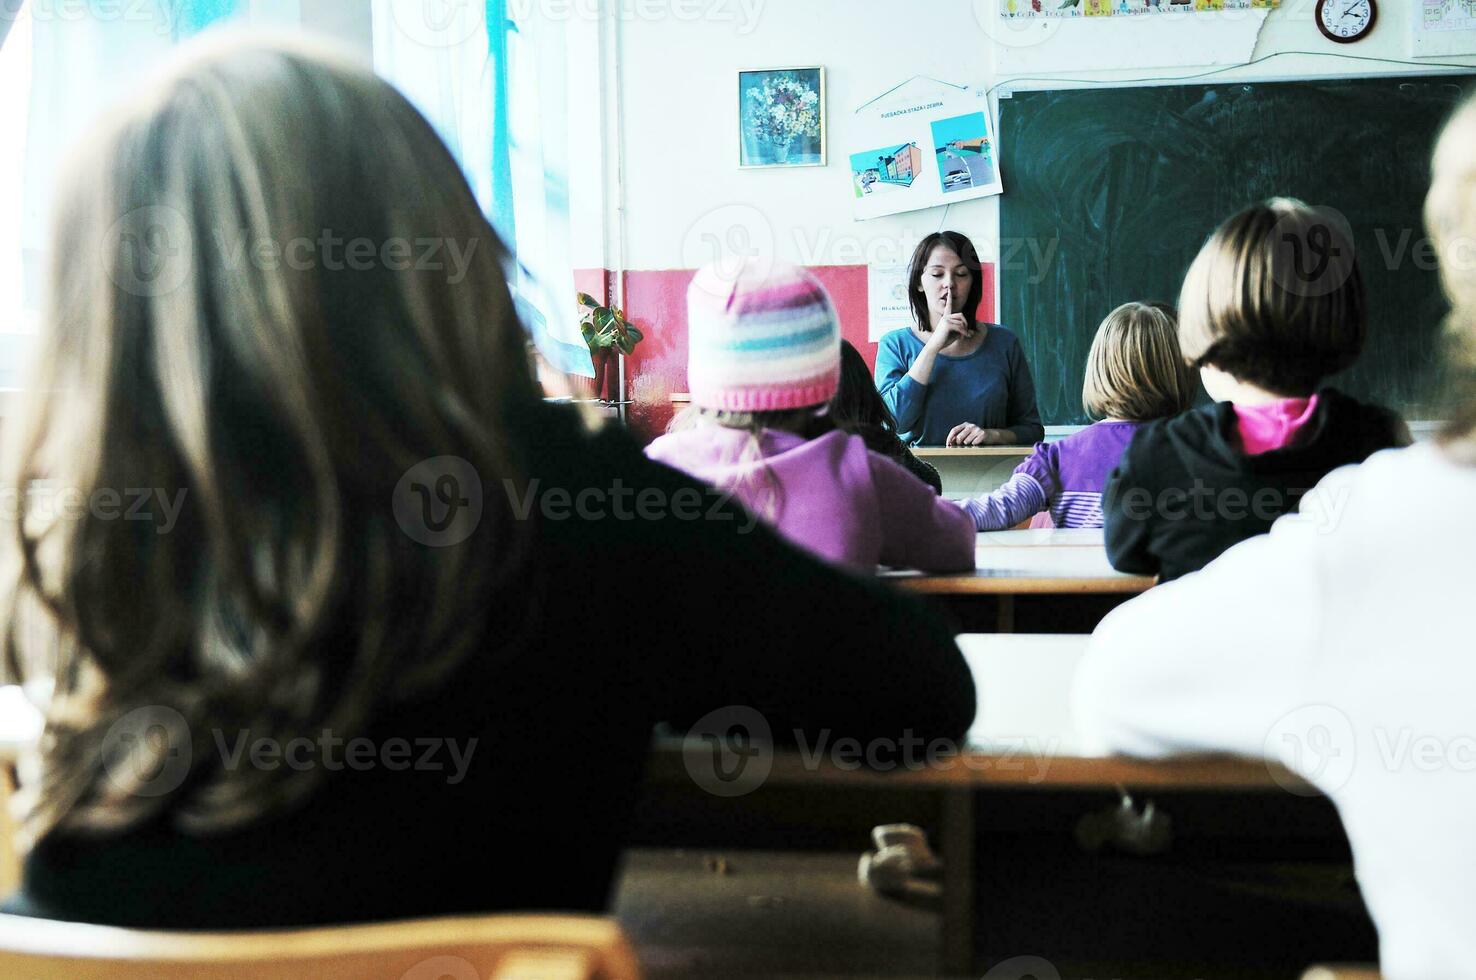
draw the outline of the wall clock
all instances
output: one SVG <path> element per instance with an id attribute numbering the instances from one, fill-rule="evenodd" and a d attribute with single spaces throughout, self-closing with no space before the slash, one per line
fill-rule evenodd
<path id="1" fill-rule="evenodd" d="M 1371 32 L 1377 18 L 1377 8 L 1375 0 L 1318 0 L 1315 11 L 1315 18 L 1318 28 L 1325 37 L 1337 43 L 1351 43 L 1361 40 Z"/>

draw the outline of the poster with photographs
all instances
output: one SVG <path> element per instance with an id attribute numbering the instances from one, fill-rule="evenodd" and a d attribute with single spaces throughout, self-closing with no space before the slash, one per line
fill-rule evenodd
<path id="1" fill-rule="evenodd" d="M 1000 193 L 1003 189 L 998 167 L 998 149 L 987 96 L 983 88 L 930 87 L 931 80 L 923 80 L 919 86 L 904 85 L 895 93 L 866 106 L 858 112 L 859 147 L 848 154 L 854 216 L 860 220 L 948 204 Z"/>

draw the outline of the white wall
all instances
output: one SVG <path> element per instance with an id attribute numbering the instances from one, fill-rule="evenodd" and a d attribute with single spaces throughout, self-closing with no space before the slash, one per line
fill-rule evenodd
<path id="1" fill-rule="evenodd" d="M 995 65 L 1069 61 L 1071 38 L 1091 31 L 1111 48 L 1109 60 L 1128 67 L 1118 71 L 1050 71 L 1044 73 L 1123 84 L 1146 77 L 1194 75 L 1201 67 L 1158 68 L 1166 61 L 1193 62 L 1198 54 L 1148 46 L 1123 25 L 1074 21 L 1027 53 L 1001 47 L 983 28 L 995 0 L 932 0 L 914 5 L 874 0 L 749 0 L 749 8 L 734 0 L 611 0 L 625 12 L 618 25 L 624 148 L 625 267 L 633 270 L 693 267 L 712 258 L 713 240 L 737 246 L 770 244 L 777 258 L 809 264 L 846 264 L 905 258 L 918 237 L 941 227 L 943 208 L 860 222 L 852 221 L 847 154 L 854 149 L 853 109 L 916 72 L 963 84 L 1000 82 Z M 1200 80 L 1274 79 L 1421 72 L 1421 66 L 1380 64 L 1327 55 L 1407 59 L 1409 22 L 1415 6 L 1407 0 L 1382 0 L 1374 33 L 1362 42 L 1344 47 L 1324 40 L 1313 22 L 1314 0 L 1285 0 L 1255 31 L 1262 14 L 1191 14 L 1197 25 L 1218 17 L 1255 19 L 1241 46 L 1235 59 L 1276 57 Z M 828 161 L 825 167 L 755 171 L 737 169 L 736 73 L 739 69 L 817 64 L 827 69 Z M 998 206 L 991 199 L 952 205 L 945 223 L 974 237 L 984 259 L 997 258 Z M 1062 87 L 1068 83 L 1019 80 L 1016 87 Z M 1476 66 L 1476 58 L 1449 59 Z M 606 220 L 616 221 L 613 203 Z"/>
<path id="2" fill-rule="evenodd" d="M 852 194 L 846 156 L 855 148 L 852 109 L 912 74 L 923 73 L 956 83 L 986 78 L 991 70 L 990 55 L 969 3 L 944 0 L 905 4 L 858 0 L 767 0 L 750 20 L 737 2 L 710 0 L 706 19 L 628 17 L 621 22 L 628 269 L 692 268 L 714 258 L 711 238 L 741 246 L 744 238 L 758 247 L 770 241 L 778 259 L 806 264 L 854 264 L 872 259 L 905 261 L 916 239 L 940 227 L 942 208 L 857 223 L 851 220 Z M 826 67 L 828 163 L 823 167 L 763 170 L 738 170 L 737 77 L 738 69 L 816 65 Z M 978 201 L 951 206 L 948 225 L 980 238 L 990 235 L 997 220 L 994 202 Z"/>

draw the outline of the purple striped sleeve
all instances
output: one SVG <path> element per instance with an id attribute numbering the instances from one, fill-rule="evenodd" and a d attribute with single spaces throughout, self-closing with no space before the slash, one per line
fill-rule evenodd
<path id="1" fill-rule="evenodd" d="M 1022 468 L 1016 471 L 1007 482 L 986 496 L 963 501 L 959 504 L 971 516 L 978 531 L 1006 530 L 1046 509 L 1048 501 L 1046 492 L 1037 479 Z"/>
<path id="2" fill-rule="evenodd" d="M 1102 506 L 1102 494 L 1098 492 L 1082 491 L 1065 491 L 1049 506 L 1055 527 L 1066 528 L 1099 528 L 1104 526 Z"/>

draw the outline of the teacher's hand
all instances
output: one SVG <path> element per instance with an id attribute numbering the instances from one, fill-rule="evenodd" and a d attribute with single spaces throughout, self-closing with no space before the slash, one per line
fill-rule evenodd
<path id="1" fill-rule="evenodd" d="M 967 447 L 982 446 L 990 444 L 991 430 L 982 428 L 974 424 L 965 422 L 955 426 L 950 432 L 945 442 L 947 447 Z"/>
<path id="2" fill-rule="evenodd" d="M 951 313 L 940 318 L 937 324 L 932 330 L 925 343 L 925 348 L 937 352 L 943 350 L 956 341 L 969 335 L 972 331 L 972 325 L 962 313 Z"/>

